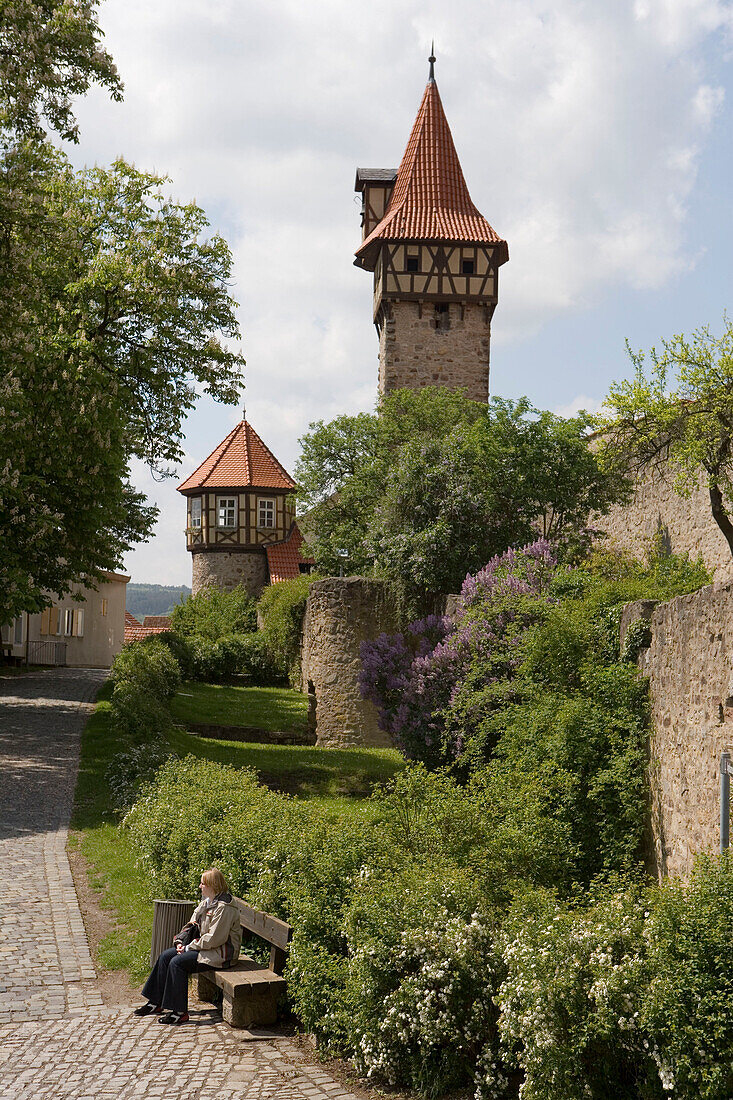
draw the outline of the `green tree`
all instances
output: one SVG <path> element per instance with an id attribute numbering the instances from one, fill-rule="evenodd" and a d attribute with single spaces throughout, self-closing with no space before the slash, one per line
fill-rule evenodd
<path id="1" fill-rule="evenodd" d="M 638 476 L 648 473 L 659 475 L 671 470 L 675 489 L 685 497 L 702 483 L 708 490 L 712 516 L 725 537 L 733 555 L 733 327 L 733 323 L 726 316 L 721 337 L 714 336 L 707 325 L 695 330 L 690 339 L 680 334 L 662 342 L 661 352 L 652 347 L 648 357 L 641 351 L 627 350 L 635 369 L 634 378 L 613 385 L 605 404 L 606 414 L 595 421 L 602 435 L 601 456 L 609 469 L 626 470 Z"/>
<path id="2" fill-rule="evenodd" d="M 129 484 L 129 461 L 136 456 L 161 474 L 181 456 L 182 420 L 194 404 L 196 383 L 217 399 L 232 402 L 239 396 L 243 358 L 226 343 L 239 335 L 230 295 L 231 255 L 220 236 L 206 237 L 207 220 L 198 205 L 173 203 L 165 194 L 166 179 L 140 171 L 120 160 L 110 167 L 74 172 L 64 155 L 44 139 L 43 121 L 67 140 L 78 138 L 71 100 L 93 81 L 106 85 L 117 99 L 122 89 L 110 58 L 101 48 L 94 1 L 19 0 L 0 11 L 0 355 L 3 365 L 0 387 L 0 623 L 23 610 L 37 610 L 46 601 L 45 591 L 62 595 L 76 582 L 94 581 L 104 570 L 116 568 L 124 551 L 150 533 L 156 513 Z"/>
<path id="3" fill-rule="evenodd" d="M 581 537 L 591 511 L 604 511 L 623 489 L 623 479 L 603 472 L 587 443 L 588 418 L 583 415 L 567 420 L 534 409 L 525 398 L 516 403 L 494 398 L 489 407 L 438 387 L 414 391 L 396 391 L 381 401 L 377 413 L 313 425 L 311 434 L 301 441 L 303 452 L 297 475 L 309 505 L 308 532 L 320 569 L 336 573 L 343 562 L 345 569 L 379 575 L 395 581 L 404 593 L 408 610 L 417 611 L 436 593 L 457 590 L 468 572 L 474 572 L 509 546 L 529 542 L 540 533 L 553 540 Z"/>
<path id="4" fill-rule="evenodd" d="M 122 99 L 122 84 L 112 59 L 100 44 L 103 36 L 96 18 L 98 0 L 7 0 L 0 7 L 0 130 L 18 137 L 38 138 L 44 134 L 42 120 L 65 140 L 78 141 L 78 128 L 72 107 L 72 98 L 84 94 L 93 82 L 108 88 L 113 99 Z"/>

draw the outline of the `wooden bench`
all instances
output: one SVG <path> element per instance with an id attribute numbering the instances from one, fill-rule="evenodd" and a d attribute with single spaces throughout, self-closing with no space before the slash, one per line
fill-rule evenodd
<path id="1" fill-rule="evenodd" d="M 235 1028 L 272 1025 L 276 1022 L 278 996 L 286 990 L 286 979 L 282 976 L 292 935 L 292 927 L 277 918 L 253 908 L 240 898 L 234 897 L 233 902 L 239 909 L 243 935 L 254 935 L 271 945 L 269 968 L 241 954 L 238 962 L 229 968 L 198 972 L 198 998 L 208 1003 L 217 1003 L 222 997 L 222 1014 L 225 1021 Z"/>

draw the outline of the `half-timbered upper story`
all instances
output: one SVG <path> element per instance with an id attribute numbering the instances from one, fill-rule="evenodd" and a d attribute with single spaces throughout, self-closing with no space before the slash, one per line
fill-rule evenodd
<path id="1" fill-rule="evenodd" d="M 289 538 L 295 518 L 293 494 L 295 482 L 246 420 L 242 420 L 192 475 L 179 486 L 179 490 L 187 499 L 186 547 L 191 551 L 264 548 Z"/>
<path id="2" fill-rule="evenodd" d="M 508 260 L 508 248 L 471 200 L 433 74 L 431 58 L 431 74 L 399 170 L 357 169 L 355 189 L 362 194 L 362 243 L 356 253 L 356 265 L 374 273 L 374 319 L 379 325 L 380 309 L 391 299 L 434 303 L 469 302 L 487 306 L 492 313 L 498 297 L 498 268 Z"/>

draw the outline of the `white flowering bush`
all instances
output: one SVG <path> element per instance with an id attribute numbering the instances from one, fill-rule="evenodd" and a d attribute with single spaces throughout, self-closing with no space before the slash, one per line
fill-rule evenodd
<path id="1" fill-rule="evenodd" d="M 671 880 L 662 887 L 646 928 L 650 979 L 642 1013 L 646 1028 L 654 1035 L 659 1072 L 668 1096 L 688 1100 L 729 1100 L 733 1095 L 733 869 L 729 856 L 700 858 L 688 883 Z"/>
<path id="2" fill-rule="evenodd" d="M 560 904 L 549 895 L 533 894 L 520 905 L 505 928 L 503 950 L 506 975 L 497 995 L 502 1049 L 508 1063 L 513 1059 L 524 1077 L 518 1093 L 522 1100 L 649 1100 L 664 1097 L 664 1077 L 659 1071 L 659 1051 L 640 1021 L 649 972 L 646 958 L 644 930 L 649 913 L 645 892 L 639 887 L 598 890 L 581 905 Z M 505 1098 L 505 1084 L 490 1067 L 485 1068 L 483 1096 Z"/>
<path id="3" fill-rule="evenodd" d="M 415 1089 L 423 1096 L 436 1097 L 451 1089 L 473 1084 L 475 1066 L 487 1057 L 496 1062 L 496 1009 L 494 1005 L 496 955 L 494 948 L 496 914 L 483 908 L 473 877 L 455 870 L 426 873 L 424 869 L 407 874 L 386 876 L 377 882 L 368 877 L 357 890 L 347 922 L 350 952 L 349 983 L 354 1010 L 352 1042 L 356 1067 L 369 1078 Z"/>

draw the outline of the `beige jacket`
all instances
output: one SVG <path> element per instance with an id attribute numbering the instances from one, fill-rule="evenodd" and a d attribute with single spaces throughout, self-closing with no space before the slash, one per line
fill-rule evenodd
<path id="1" fill-rule="evenodd" d="M 187 944 L 185 950 L 199 950 L 199 962 L 217 968 L 221 968 L 236 962 L 239 956 L 241 943 L 241 927 L 239 911 L 233 902 L 231 893 L 223 893 L 213 898 L 213 904 L 208 906 L 202 901 L 192 915 L 191 922 L 198 924 L 201 936 Z M 180 934 L 174 939 L 174 943 L 179 941 Z"/>

